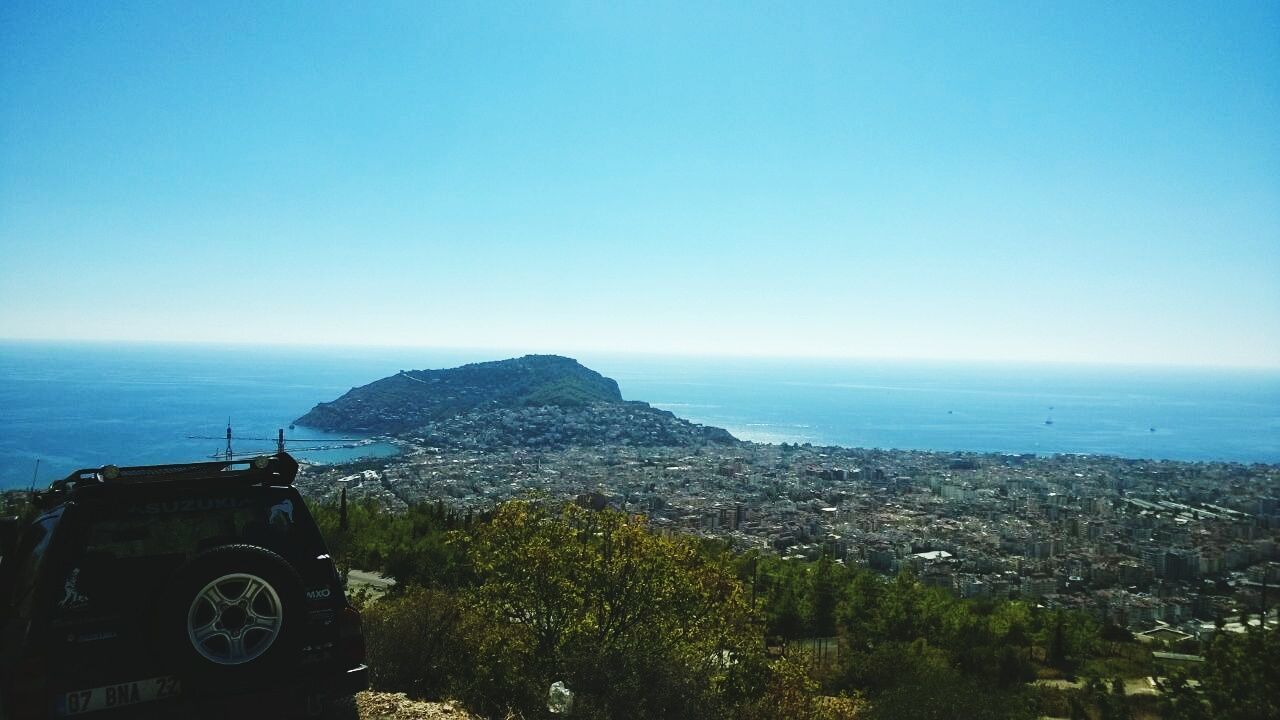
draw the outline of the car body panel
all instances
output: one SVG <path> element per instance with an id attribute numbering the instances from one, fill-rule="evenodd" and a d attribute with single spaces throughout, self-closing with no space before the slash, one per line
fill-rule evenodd
<path id="1" fill-rule="evenodd" d="M 367 669 L 343 651 L 342 617 L 349 609 L 340 579 L 302 496 L 288 483 L 229 482 L 176 472 L 168 483 L 163 473 L 146 473 L 147 468 L 129 468 L 146 482 L 111 484 L 101 482 L 63 490 L 49 509 L 23 527 L 11 557 L 0 560 L 0 615 L 0 707 L 7 702 L 24 717 L 33 712 L 52 715 L 78 702 L 66 693 L 120 687 L 120 703 L 132 703 L 132 693 L 138 691 L 140 704 L 118 710 L 133 715 L 196 703 L 199 708 L 239 697 L 249 704 L 335 696 L 335 690 L 355 692 L 367 685 Z M 157 608 L 174 573 L 194 558 L 216 547 L 251 546 L 263 548 L 286 562 L 301 580 L 304 596 L 289 622 L 302 622 L 297 662 L 267 685 L 220 690 L 181 680 L 182 696 L 145 702 L 135 682 L 167 677 L 173 672 L 155 638 Z M 118 711 L 103 708 L 82 716 L 107 718 Z"/>

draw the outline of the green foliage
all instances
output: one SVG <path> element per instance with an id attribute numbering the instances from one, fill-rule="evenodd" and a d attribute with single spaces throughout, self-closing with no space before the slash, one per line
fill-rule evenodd
<path id="1" fill-rule="evenodd" d="M 1038 619 L 1023 603 L 980 604 L 962 601 L 941 590 L 923 586 L 908 572 L 887 583 L 865 573 L 849 583 L 838 614 L 846 645 L 843 670 L 836 682 L 836 688 L 864 690 L 872 698 L 880 694 L 890 694 L 914 679 L 938 675 L 964 692 L 969 682 L 994 694 L 1019 685 L 1033 677 L 1029 643 Z M 955 679 L 946 673 L 957 672 Z"/>
<path id="2" fill-rule="evenodd" d="M 529 406 L 556 405 L 566 407 L 580 407 L 595 402 L 618 402 L 616 391 L 599 383 L 587 381 L 580 377 L 573 376 L 550 380 L 529 390 L 518 399 L 520 403 Z"/>
<path id="3" fill-rule="evenodd" d="M 1133 678 L 1151 676 L 1155 671 L 1148 648 L 1136 645 L 1125 648 L 1112 648 L 1080 663 L 1076 676 L 1119 677 Z"/>
<path id="4" fill-rule="evenodd" d="M 351 390 L 333 402 L 319 404 L 296 422 L 301 425 L 329 430 L 348 429 L 378 432 L 399 432 L 420 427 L 430 421 L 445 419 L 478 410 L 539 405 L 579 406 L 593 402 L 617 403 L 622 401 L 616 382 L 597 373 L 566 357 L 531 355 L 502 361 L 469 364 L 458 368 L 400 373 Z"/>
<path id="5" fill-rule="evenodd" d="M 1165 720 L 1209 720 L 1210 716 L 1209 708 L 1199 691 L 1192 687 L 1189 676 L 1183 671 L 1175 671 L 1163 680 L 1160 687 L 1161 693 L 1158 704 L 1161 717 Z"/>
<path id="6" fill-rule="evenodd" d="M 1175 670 L 1161 682 L 1161 693 L 1158 704 L 1161 717 L 1167 720 L 1239 720 L 1280 717 L 1280 683 L 1274 670 L 1280 662 L 1280 629 L 1252 627 L 1243 633 L 1217 632 L 1206 648 L 1205 661 L 1197 679 L 1184 670 Z"/>
<path id="7" fill-rule="evenodd" d="M 1104 641 L 1115 642 L 1131 642 L 1135 640 L 1134 635 L 1130 631 L 1111 622 L 1106 622 L 1102 627 L 1099 634 L 1100 639 Z"/>
<path id="8" fill-rule="evenodd" d="M 1107 681 L 1095 675 L 1085 679 L 1082 690 L 1076 697 L 1077 707 L 1083 712 L 1086 708 L 1092 710 L 1092 716 L 1098 720 L 1130 720 L 1133 716 L 1130 699 L 1126 697 L 1123 678 L 1114 677 Z"/>
<path id="9" fill-rule="evenodd" d="M 983 675 L 966 672 L 955 666 L 950 652 L 930 645 L 923 637 L 910 642 L 892 641 L 879 644 L 871 651 L 850 654 L 847 667 L 848 678 L 861 685 L 872 702 L 867 717 L 873 720 L 976 718 L 1028 719 L 1036 716 L 1033 696 L 1021 685 L 1002 685 Z"/>
<path id="10" fill-rule="evenodd" d="M 902 682 L 873 702 L 864 717 L 870 720 L 1030 720 L 1036 717 L 1034 700 L 1028 691 L 1021 689 L 994 690 L 954 670 L 941 670 L 928 676 L 909 678 L 910 682 Z"/>
<path id="11" fill-rule="evenodd" d="M 811 637 L 831 637 L 837 633 L 837 616 L 841 603 L 842 588 L 850 582 L 851 576 L 847 569 L 833 561 L 825 552 L 816 563 L 810 563 L 781 560 L 775 557 L 752 557 L 749 566 L 756 576 L 768 636 L 785 641 Z"/>
<path id="12" fill-rule="evenodd" d="M 1038 645 L 1045 649 L 1045 661 L 1048 666 L 1070 674 L 1075 673 L 1081 664 L 1097 655 L 1100 648 L 1100 627 L 1096 621 L 1080 613 L 1058 611 L 1042 613 L 1038 619 L 1038 627 L 1033 637 Z"/>
<path id="13" fill-rule="evenodd" d="M 446 696 L 456 693 L 459 680 L 474 673 L 477 666 L 474 649 L 468 641 L 477 624 L 477 619 L 456 595 L 449 592 L 416 587 L 367 605 L 363 613 L 364 627 L 372 684 L 375 689 L 401 691 L 420 697 Z"/>
<path id="14" fill-rule="evenodd" d="M 372 499 L 348 504 L 348 530 L 340 530 L 340 509 L 335 505 L 324 505 L 313 508 L 313 513 L 329 548 L 342 570 L 353 567 L 382 570 L 403 585 L 414 584 L 431 587 L 462 587 L 473 582 L 465 551 L 452 540 L 452 532 L 465 531 L 473 519 L 445 508 L 443 504 L 417 504 L 402 512 L 389 513 Z"/>
<path id="15" fill-rule="evenodd" d="M 1109 716 L 1114 720 L 1131 720 L 1132 716 L 1131 710 L 1126 700 L 1126 696 L 1124 684 L 1124 680 L 1119 677 L 1114 677 L 1111 682 L 1111 688 L 1108 705 L 1110 711 Z"/>
<path id="16" fill-rule="evenodd" d="M 807 667 L 797 659 L 784 657 L 769 664 L 765 691 L 758 699 L 744 708 L 741 717 L 745 720 L 845 720 L 854 718 L 859 705 L 857 698 L 843 697 L 825 697 L 818 695 L 818 685 L 811 677 Z"/>
<path id="17" fill-rule="evenodd" d="M 575 718 L 727 718 L 759 699 L 771 674 L 764 657 L 761 626 L 724 547 L 685 536 L 670 538 L 652 534 L 641 520 L 615 512 L 591 513 L 572 505 L 552 511 L 527 502 L 509 502 L 490 516 L 467 519 L 447 512 L 440 506 L 422 506 L 388 516 L 367 502 L 349 507 L 349 531 L 340 530 L 336 508 L 319 508 L 315 513 L 339 563 L 392 572 L 401 582 L 397 591 L 368 605 L 365 618 L 375 686 L 419 695 L 459 697 L 480 711 L 494 715 L 513 713 L 530 718 L 544 715 L 547 689 L 553 681 L 563 681 L 575 692 Z"/>
<path id="18" fill-rule="evenodd" d="M 767 635 L 785 640 L 798 639 L 809 633 L 803 616 L 808 582 L 803 563 L 783 562 L 774 557 L 759 558 L 759 578 L 758 583 L 763 601 Z"/>
<path id="19" fill-rule="evenodd" d="M 576 694 L 575 718 L 700 718 L 836 720 L 858 714 L 858 718 L 1027 718 L 1042 715 L 1107 720 L 1144 717 L 1158 699 L 1124 697 L 1122 679 L 1152 674 L 1150 651 L 1118 628 L 1102 626 L 1082 614 L 1041 609 L 1022 602 L 961 600 L 906 573 L 890 580 L 834 562 L 828 556 L 809 563 L 756 554 L 734 555 L 722 543 L 653 534 L 641 518 L 513 501 L 484 516 L 459 515 L 436 503 L 389 515 L 368 501 L 349 505 L 349 529 L 341 530 L 337 506 L 313 511 L 340 566 L 390 571 L 401 583 L 389 596 L 367 604 L 365 615 L 374 686 L 429 697 L 456 697 L 489 716 L 546 717 L 546 691 L 553 681 L 564 681 Z M 1280 660 L 1275 631 L 1219 635 L 1207 648 L 1201 692 L 1181 674 L 1170 678 L 1158 703 L 1163 716 L 1176 719 L 1275 717 L 1278 688 L 1266 670 Z M 1082 690 L 1033 688 L 1025 684 L 1037 675 L 1091 675 Z M 838 659 L 816 665 L 800 647 L 837 635 Z M 769 657 L 765 639 L 785 647 L 789 657 Z"/>
<path id="20" fill-rule="evenodd" d="M 827 637 L 835 634 L 835 613 L 838 600 L 834 564 L 828 553 L 824 553 L 818 562 L 809 569 L 809 578 L 805 618 L 811 634 L 820 637 Z"/>
<path id="21" fill-rule="evenodd" d="M 536 686 L 544 688 L 560 679 L 577 694 L 575 716 L 609 718 L 716 717 L 758 692 L 763 671 L 759 629 L 748 606 L 744 590 L 725 558 L 706 558 L 693 538 L 668 538 L 649 533 L 641 520 L 613 512 L 591 513 L 571 505 L 556 515 L 522 501 L 503 505 L 494 518 L 473 535 L 469 556 L 483 582 L 474 592 L 479 609 L 493 623 L 514 629 Z"/>
<path id="22" fill-rule="evenodd" d="M 1204 696 L 1212 710 L 1211 716 L 1223 720 L 1244 720 L 1248 718 L 1280 718 L 1280 680 L 1275 669 L 1280 666 L 1280 628 L 1265 629 L 1254 627 L 1243 633 L 1218 632 L 1210 643 L 1205 655 L 1206 661 L 1201 680 Z"/>

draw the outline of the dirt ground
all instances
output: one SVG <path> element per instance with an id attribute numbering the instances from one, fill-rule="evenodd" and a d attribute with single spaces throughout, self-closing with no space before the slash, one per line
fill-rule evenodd
<path id="1" fill-rule="evenodd" d="M 418 701 L 409 699 L 402 693 L 362 692 L 357 695 L 352 703 L 331 709 L 325 720 L 482 720 L 451 702 L 438 703 Z"/>

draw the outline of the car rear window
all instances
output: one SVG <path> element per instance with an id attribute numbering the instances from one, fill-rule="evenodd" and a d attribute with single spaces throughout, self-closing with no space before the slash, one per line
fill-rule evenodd
<path id="1" fill-rule="evenodd" d="M 262 492 L 250 495 L 173 498 L 109 506 L 95 513 L 88 525 L 84 546 L 86 556 L 116 559 L 141 558 L 170 555 L 191 555 L 220 545 L 246 543 L 262 546 L 286 556 L 293 556 L 313 550 L 315 532 L 300 501 L 286 492 L 276 493 Z"/>

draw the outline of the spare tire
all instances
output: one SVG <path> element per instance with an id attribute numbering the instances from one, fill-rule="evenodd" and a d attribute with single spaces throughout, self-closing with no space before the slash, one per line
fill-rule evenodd
<path id="1" fill-rule="evenodd" d="M 259 546 L 238 544 L 216 547 L 195 557 L 175 572 L 160 602 L 156 637 L 164 654 L 189 687 L 211 686 L 230 688 L 247 684 L 262 685 L 278 678 L 281 673 L 298 667 L 305 618 L 303 582 L 292 566 L 278 554 Z"/>

